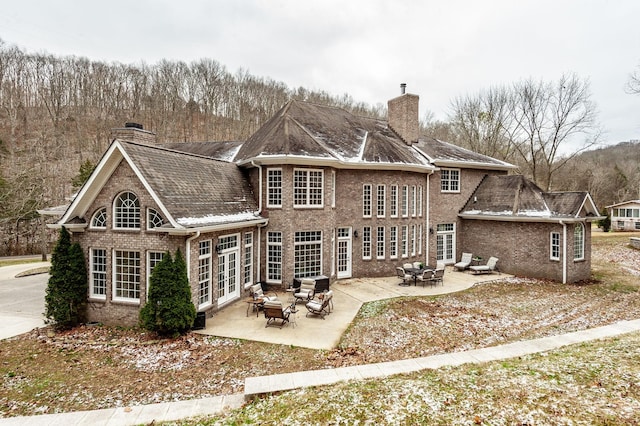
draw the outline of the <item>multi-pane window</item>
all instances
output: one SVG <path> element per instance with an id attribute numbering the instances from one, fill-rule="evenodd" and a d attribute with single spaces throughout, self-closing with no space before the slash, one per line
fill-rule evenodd
<path id="1" fill-rule="evenodd" d="M 418 248 L 418 254 L 422 254 L 422 224 L 418 225 L 418 238 L 417 242 Z"/>
<path id="2" fill-rule="evenodd" d="M 460 192 L 460 170 L 456 169 L 441 169 L 441 192 Z"/>
<path id="3" fill-rule="evenodd" d="M 390 258 L 394 259 L 398 257 L 398 237 L 397 233 L 398 231 L 398 227 L 393 225 L 390 229 L 389 242 Z"/>
<path id="4" fill-rule="evenodd" d="M 139 201 L 136 195 L 130 192 L 125 192 L 116 197 L 114 204 L 114 229 L 140 229 L 140 206 Z"/>
<path id="5" fill-rule="evenodd" d="M 267 169 L 267 207 L 282 207 L 282 169 L 271 169 Z"/>
<path id="6" fill-rule="evenodd" d="M 372 217 L 372 185 L 368 184 L 363 184 L 363 217 Z"/>
<path id="7" fill-rule="evenodd" d="M 398 217 L 398 186 L 396 185 L 391 185 L 390 188 L 390 216 L 393 217 Z"/>
<path id="8" fill-rule="evenodd" d="M 376 258 L 379 259 L 384 259 L 385 257 L 385 228 L 383 227 L 377 227 L 376 251 Z"/>
<path id="9" fill-rule="evenodd" d="M 423 187 L 421 184 L 418 188 L 418 216 L 421 217 L 423 216 Z"/>
<path id="10" fill-rule="evenodd" d="M 411 217 L 415 217 L 417 213 L 417 189 L 415 185 L 413 185 L 411 189 L 411 195 L 412 193 L 411 200 Z"/>
<path id="11" fill-rule="evenodd" d="M 362 236 L 362 255 L 363 259 L 371 259 L 371 227 L 363 227 Z"/>
<path id="12" fill-rule="evenodd" d="M 106 299 L 107 274 L 107 253 L 105 249 L 91 249 L 91 277 L 90 296 L 93 298 Z"/>
<path id="13" fill-rule="evenodd" d="M 411 225 L 410 243 L 411 251 L 411 255 L 414 256 L 416 255 L 416 227 L 415 225 Z"/>
<path id="14" fill-rule="evenodd" d="M 94 214 L 91 220 L 91 226 L 89 227 L 96 229 L 104 229 L 106 228 L 107 220 L 107 212 L 106 208 L 102 208 L 97 211 Z"/>
<path id="15" fill-rule="evenodd" d="M 248 232 L 244 234 L 244 284 L 253 282 L 253 232 Z"/>
<path id="16" fill-rule="evenodd" d="M 114 275 L 113 284 L 114 288 L 113 295 L 113 300 L 139 301 L 140 297 L 140 253 L 136 251 L 114 250 Z"/>
<path id="17" fill-rule="evenodd" d="M 151 229 L 155 228 L 160 227 L 164 224 L 164 220 L 162 216 L 160 215 L 158 211 L 152 208 L 148 208 L 147 211 L 147 229 Z"/>
<path id="18" fill-rule="evenodd" d="M 164 252 L 153 251 L 149 251 L 147 257 L 148 255 L 147 268 L 147 277 L 148 289 L 150 285 L 150 279 L 154 269 L 162 260 L 164 256 Z"/>
<path id="19" fill-rule="evenodd" d="M 553 260 L 560 260 L 560 233 L 556 232 L 552 232 L 550 235 L 550 259 Z"/>
<path id="20" fill-rule="evenodd" d="M 408 226 L 404 225 L 401 229 L 401 243 L 402 257 L 404 258 L 408 257 Z"/>
<path id="21" fill-rule="evenodd" d="M 402 210 L 402 217 L 408 217 L 409 197 L 409 191 L 408 186 L 404 185 L 402 188 L 401 208 Z"/>
<path id="22" fill-rule="evenodd" d="M 385 215 L 385 185 L 378 185 L 377 188 L 377 217 L 384 217 Z"/>
<path id="23" fill-rule="evenodd" d="M 574 260 L 580 260 L 584 259 L 584 225 L 581 223 L 576 223 L 574 230 Z"/>
<path id="24" fill-rule="evenodd" d="M 321 275 L 322 273 L 322 231 L 302 231 L 300 232 L 295 232 L 294 241 L 294 277 L 298 278 Z"/>
<path id="25" fill-rule="evenodd" d="M 198 273 L 199 290 L 198 295 L 198 302 L 200 307 L 208 305 L 212 302 L 211 295 L 211 285 L 212 281 L 211 278 L 212 270 L 211 272 L 212 258 L 212 241 L 210 240 L 199 241 Z"/>
<path id="26" fill-rule="evenodd" d="M 267 279 L 269 282 L 280 283 L 282 282 L 282 232 L 274 232 L 272 231 L 267 233 Z"/>
<path id="27" fill-rule="evenodd" d="M 294 172 L 294 207 L 321 207 L 323 204 L 323 171 L 321 170 L 296 169 Z"/>

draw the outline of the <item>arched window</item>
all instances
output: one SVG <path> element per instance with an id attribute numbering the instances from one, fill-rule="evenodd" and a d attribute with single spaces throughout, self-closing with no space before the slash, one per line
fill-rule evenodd
<path id="1" fill-rule="evenodd" d="M 130 192 L 125 192 L 116 197 L 114 204 L 114 229 L 140 229 L 140 208 L 139 201 L 136 195 Z"/>
<path id="2" fill-rule="evenodd" d="M 584 250 L 585 240 L 584 242 L 585 231 L 584 224 L 580 223 L 577 223 L 574 228 L 574 260 L 580 260 L 584 259 Z"/>
<path id="3" fill-rule="evenodd" d="M 148 208 L 147 211 L 147 229 L 151 229 L 153 228 L 160 227 L 164 224 L 164 220 L 163 218 L 159 213 L 159 212 L 152 208 Z"/>
<path id="4" fill-rule="evenodd" d="M 95 212 L 91 220 L 90 227 L 94 229 L 106 229 L 107 217 L 107 212 L 106 207 L 103 207 Z"/>

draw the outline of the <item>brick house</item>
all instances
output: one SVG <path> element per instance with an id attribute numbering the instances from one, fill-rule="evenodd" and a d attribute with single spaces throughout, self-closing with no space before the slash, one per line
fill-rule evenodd
<path id="1" fill-rule="evenodd" d="M 590 268 L 590 228 L 585 226 L 595 208 L 587 195 L 572 217 L 555 218 L 552 227 L 548 221 L 512 221 L 475 215 L 465 207 L 471 199 L 483 199 L 489 177 L 504 178 L 515 166 L 435 139 L 419 136 L 418 95 L 404 93 L 388 102 L 388 120 L 360 117 L 338 108 L 291 100 L 245 142 L 157 143 L 154 134 L 137 125 L 114 130 L 113 141 L 93 173 L 56 225 L 66 227 L 87 253 L 89 278 L 89 320 L 130 326 L 137 323 L 139 308 L 144 305 L 150 273 L 165 252 L 180 249 L 185 254 L 195 307 L 208 315 L 243 296 L 245 286 L 258 281 L 286 289 L 298 278 L 312 276 L 331 282 L 342 278 L 392 276 L 398 264 L 412 261 L 454 263 L 462 251 L 473 249 L 480 255 L 501 257 L 499 268 L 505 272 L 530 272 L 531 257 L 508 256 L 508 247 L 521 247 L 523 232 L 537 239 L 535 250 L 552 262 L 544 274 L 568 282 L 580 280 Z M 573 243 L 573 226 L 583 223 L 584 256 L 578 269 L 562 255 Z M 505 182 L 496 179 L 494 189 Z"/>

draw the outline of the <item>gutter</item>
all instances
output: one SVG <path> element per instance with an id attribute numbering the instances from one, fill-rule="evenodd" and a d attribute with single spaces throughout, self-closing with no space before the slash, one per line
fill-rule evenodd
<path id="1" fill-rule="evenodd" d="M 199 232 L 203 233 L 221 231 L 232 229 L 249 227 L 254 226 L 265 225 L 269 222 L 267 218 L 260 218 L 242 222 L 232 222 L 193 228 L 153 228 L 150 232 L 165 233 L 174 236 L 186 236 L 191 235 L 195 232 Z"/>

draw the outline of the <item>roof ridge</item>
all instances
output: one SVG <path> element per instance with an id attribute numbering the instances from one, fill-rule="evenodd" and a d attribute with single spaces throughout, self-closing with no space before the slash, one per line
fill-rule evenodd
<path id="1" fill-rule="evenodd" d="M 221 162 L 226 163 L 231 163 L 233 162 L 226 161 L 203 155 L 189 152 L 181 151 L 165 147 L 158 145 L 150 145 L 136 142 L 128 141 L 124 141 L 116 139 L 120 144 L 128 144 L 146 148 L 154 149 L 173 153 L 193 157 L 195 157 L 208 160 Z"/>

